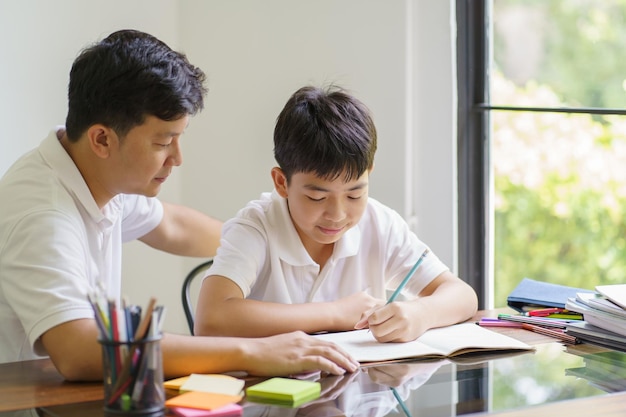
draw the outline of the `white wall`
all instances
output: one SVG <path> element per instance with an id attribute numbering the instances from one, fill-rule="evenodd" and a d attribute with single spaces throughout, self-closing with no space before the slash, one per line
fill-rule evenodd
<path id="1" fill-rule="evenodd" d="M 69 0 L 51 2 L 44 0 L 0 1 L 0 43 L 2 49 L 0 71 L 0 121 L 5 131 L 1 138 L 0 175 L 23 152 L 36 146 L 53 126 L 64 122 L 66 107 L 66 89 L 71 62 L 82 47 L 119 28 L 130 27 L 150 32 L 176 49 L 186 52 L 191 62 L 206 70 L 210 90 L 204 111 L 193 119 L 183 141 L 184 163 L 168 181 L 161 195 L 162 199 L 187 204 L 223 220 L 233 215 L 243 204 L 271 188 L 269 170 L 273 166 L 272 135 L 274 120 L 290 94 L 303 84 L 335 82 L 349 89 L 372 109 L 379 136 L 379 149 L 371 182 L 371 195 L 394 208 L 416 224 L 417 233 L 451 266 L 455 265 L 454 117 L 451 22 L 451 1 L 431 0 L 170 0 L 113 0 L 103 3 Z M 124 291 L 133 302 L 144 303 L 151 294 L 168 306 L 167 331 L 187 332 L 180 304 L 179 288 L 185 273 L 200 260 L 180 258 L 156 252 L 138 243 L 130 243 L 124 248 Z"/>

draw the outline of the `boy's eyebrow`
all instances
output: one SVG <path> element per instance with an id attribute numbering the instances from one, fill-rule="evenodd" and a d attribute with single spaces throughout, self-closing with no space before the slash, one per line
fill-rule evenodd
<path id="1" fill-rule="evenodd" d="M 319 186 L 315 184 L 305 184 L 304 187 L 305 188 L 312 191 L 329 192 L 330 190 L 326 188 Z M 368 186 L 368 182 L 362 182 L 358 183 L 346 191 L 354 191 L 362 189 Z"/>

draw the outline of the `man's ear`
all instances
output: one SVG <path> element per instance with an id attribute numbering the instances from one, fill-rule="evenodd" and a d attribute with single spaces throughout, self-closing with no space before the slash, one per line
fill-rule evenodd
<path id="1" fill-rule="evenodd" d="M 88 128 L 87 133 L 86 133 L 90 148 L 98 157 L 105 159 L 110 156 L 113 146 L 117 143 L 118 139 L 116 134 L 112 129 L 101 124 L 95 124 Z"/>
<path id="2" fill-rule="evenodd" d="M 287 198 L 288 194 L 288 189 L 287 191 L 288 186 L 286 177 L 283 171 L 278 167 L 274 167 L 271 171 L 271 176 L 276 190 L 281 197 Z"/>

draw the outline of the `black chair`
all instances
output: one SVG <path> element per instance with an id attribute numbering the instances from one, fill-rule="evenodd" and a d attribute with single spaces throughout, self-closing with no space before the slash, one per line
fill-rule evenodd
<path id="1" fill-rule="evenodd" d="M 192 303 L 191 288 L 195 278 L 200 276 L 202 278 L 205 271 L 212 265 L 213 261 L 212 258 L 198 265 L 190 271 L 183 282 L 182 291 L 182 302 L 185 315 L 189 328 L 191 334 L 194 335 L 194 324 L 195 308 Z"/>

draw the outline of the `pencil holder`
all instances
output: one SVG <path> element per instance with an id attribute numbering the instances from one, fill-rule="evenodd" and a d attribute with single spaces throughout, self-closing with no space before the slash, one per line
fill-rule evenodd
<path id="1" fill-rule="evenodd" d="M 104 395 L 104 410 L 106 416 L 164 416 L 165 391 L 164 386 L 160 337 L 152 337 L 133 342 L 124 342 L 99 339 L 102 348 Z"/>

